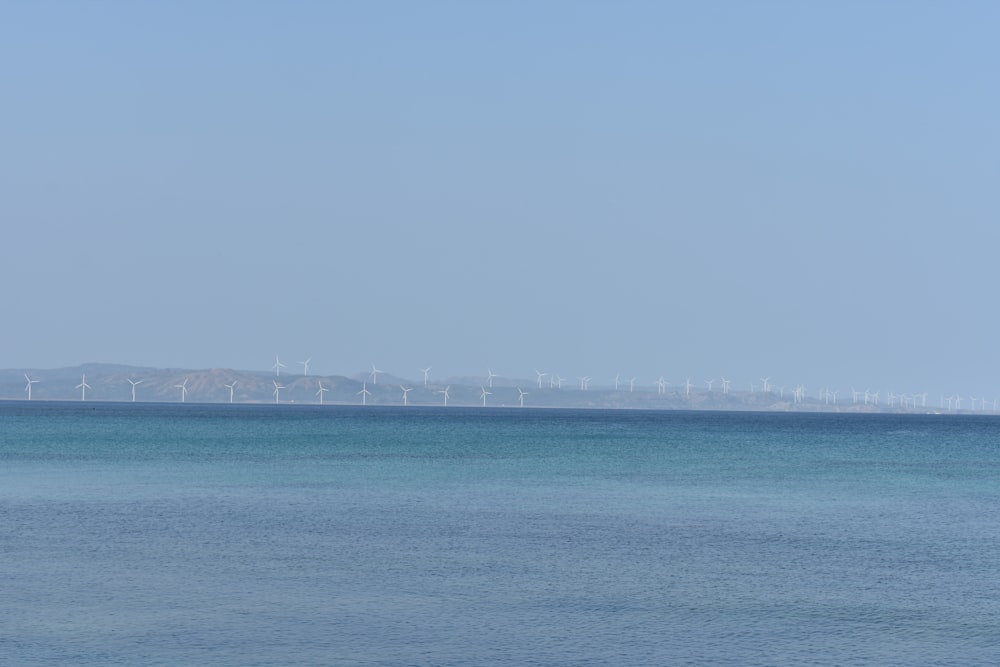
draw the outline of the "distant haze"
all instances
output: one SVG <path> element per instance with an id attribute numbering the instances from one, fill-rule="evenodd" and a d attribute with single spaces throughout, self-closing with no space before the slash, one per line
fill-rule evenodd
<path id="1" fill-rule="evenodd" d="M 397 377 L 486 375 L 533 379 L 536 369 L 609 386 L 616 376 L 699 382 L 726 376 L 742 391 L 766 376 L 777 385 L 911 392 L 999 396 L 995 259 L 1000 243 L 1000 95 L 996 83 L 1000 5 L 988 2 L 942 3 L 526 3 L 65 3 L 31 2 L 5 7 L 0 25 L 0 68 L 4 82 L 4 122 L 0 124 L 0 197 L 4 233 L 0 265 L 4 289 L 0 368 L 55 368 L 97 361 L 167 368 L 269 369 L 277 353 L 293 371 L 310 356 L 312 373 L 354 375 L 374 364 Z"/>

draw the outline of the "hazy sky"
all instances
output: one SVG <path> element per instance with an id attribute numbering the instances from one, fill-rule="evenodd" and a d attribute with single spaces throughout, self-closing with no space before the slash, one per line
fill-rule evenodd
<path id="1" fill-rule="evenodd" d="M 728 376 L 739 389 L 768 375 L 774 385 L 862 389 L 999 395 L 997 288 L 1000 185 L 1000 5 L 995 2 L 208 2 L 20 2 L 0 7 L 0 213 L 2 217 L 0 368 L 53 367 L 96 361 L 172 367 L 267 369 L 278 352 L 288 364 L 313 356 L 312 372 L 352 374 L 371 364 L 400 376 L 478 374 L 533 378 L 535 368 L 609 384 L 617 373 L 651 384 L 661 373 L 674 384 Z"/>

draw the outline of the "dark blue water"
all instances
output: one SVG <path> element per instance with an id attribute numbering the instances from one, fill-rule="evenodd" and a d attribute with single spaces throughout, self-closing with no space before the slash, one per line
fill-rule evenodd
<path id="1" fill-rule="evenodd" d="M 0 403 L 0 665 L 775 665 L 1000 664 L 1000 423 L 991 417 L 380 408 Z"/>

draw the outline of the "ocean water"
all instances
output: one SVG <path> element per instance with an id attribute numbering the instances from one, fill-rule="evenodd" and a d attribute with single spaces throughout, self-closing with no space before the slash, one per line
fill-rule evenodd
<path id="1" fill-rule="evenodd" d="M 0 665 L 47 665 L 987 665 L 1000 663 L 1000 419 L 992 417 L 273 406 L 234 406 L 0 402 Z"/>

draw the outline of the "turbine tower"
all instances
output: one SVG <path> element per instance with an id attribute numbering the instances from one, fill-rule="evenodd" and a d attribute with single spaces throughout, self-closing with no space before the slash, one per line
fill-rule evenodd
<path id="1" fill-rule="evenodd" d="M 489 388 L 493 388 L 493 378 L 498 376 L 493 373 L 491 369 L 488 369 L 488 374 L 487 379 Z"/>
<path id="2" fill-rule="evenodd" d="M 25 390 L 27 393 L 27 400 L 30 401 L 32 397 L 32 384 L 40 382 L 39 380 L 32 380 L 27 374 L 23 374 L 27 382 Z"/>
<path id="3" fill-rule="evenodd" d="M 329 390 L 323 386 L 321 381 L 318 381 L 319 388 L 317 394 L 319 397 L 319 404 L 323 406 L 323 401 L 324 393 Z"/>
<path id="4" fill-rule="evenodd" d="M 133 380 L 129 378 L 128 381 L 131 385 L 131 398 L 132 402 L 136 402 L 136 386 L 144 381 L 141 379 L 137 381 L 133 381 Z"/>
<path id="5" fill-rule="evenodd" d="M 537 376 L 538 384 L 538 388 L 542 390 L 542 380 L 546 375 L 547 377 L 548 373 L 542 372 L 541 372 L 536 369 L 535 371 Z"/>
<path id="6" fill-rule="evenodd" d="M 485 387 L 481 387 L 481 398 L 483 403 L 483 407 L 486 407 L 487 397 L 488 395 L 492 395 L 492 393 L 487 391 Z"/>
<path id="7" fill-rule="evenodd" d="M 373 385 L 377 385 L 377 374 L 383 371 L 379 370 L 381 369 L 377 369 L 374 363 L 371 364 L 372 370 L 370 376 L 373 380 Z"/>
<path id="8" fill-rule="evenodd" d="M 234 395 L 234 388 L 238 381 L 239 380 L 235 380 L 230 384 L 224 384 L 230 391 L 230 403 L 233 403 Z"/>
<path id="9" fill-rule="evenodd" d="M 408 393 L 413 390 L 400 384 L 400 388 L 403 393 L 403 400 L 404 406 L 408 405 Z"/>
<path id="10" fill-rule="evenodd" d="M 424 386 L 427 386 L 428 382 L 428 374 L 432 367 L 428 367 L 426 368 L 420 369 L 422 372 L 424 376 L 423 382 Z"/>
<path id="11" fill-rule="evenodd" d="M 528 392 L 525 392 L 519 388 L 518 389 L 519 395 L 519 399 L 520 407 L 523 408 L 524 406 L 524 396 L 528 394 Z"/>
<path id="12" fill-rule="evenodd" d="M 450 385 L 443 390 L 434 392 L 439 394 L 443 394 L 444 400 L 444 405 L 447 406 L 448 404 Z"/>
<path id="13" fill-rule="evenodd" d="M 81 401 L 85 401 L 85 397 L 86 389 L 91 388 L 86 382 L 85 374 L 83 374 L 81 383 L 74 388 L 81 388 Z"/>
<path id="14" fill-rule="evenodd" d="M 278 384 L 276 380 L 273 380 L 275 401 L 276 404 L 280 403 L 280 390 L 287 387 Z"/>
<path id="15" fill-rule="evenodd" d="M 310 357 L 306 359 L 308 360 L 298 362 L 303 366 L 303 376 L 308 376 L 309 363 L 311 362 L 311 357 Z"/>
<path id="16" fill-rule="evenodd" d="M 280 377 L 280 369 L 286 367 L 285 365 L 280 362 L 278 355 L 276 355 L 276 359 L 275 363 L 272 367 L 276 372 L 276 377 Z"/>
<path id="17" fill-rule="evenodd" d="M 362 405 L 364 406 L 366 405 L 367 397 L 371 394 L 366 387 L 366 383 L 363 383 L 363 389 L 357 393 L 362 396 Z"/>
<path id="18" fill-rule="evenodd" d="M 181 390 L 182 404 L 186 399 L 186 385 L 188 378 L 186 377 L 183 382 L 179 385 L 175 385 L 175 388 L 180 388 Z"/>

